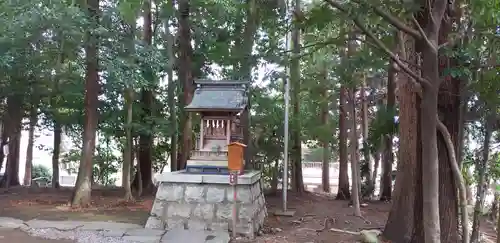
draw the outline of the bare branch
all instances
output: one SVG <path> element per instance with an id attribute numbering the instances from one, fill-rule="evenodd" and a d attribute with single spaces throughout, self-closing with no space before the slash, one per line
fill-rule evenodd
<path id="1" fill-rule="evenodd" d="M 374 12 L 392 25 L 399 30 L 404 32 L 408 34 L 416 39 L 418 39 L 422 38 L 421 34 L 418 31 L 407 25 L 400 19 L 387 12 L 380 8 L 372 5 L 366 2 L 363 2 L 359 0 L 352 0 L 352 1 L 361 5 L 366 5 L 373 9 Z"/>
<path id="2" fill-rule="evenodd" d="M 433 50 L 436 50 L 436 46 L 431 42 L 430 41 L 424 31 L 421 26 L 418 22 L 414 15 L 412 15 L 412 20 L 415 26 L 417 26 L 417 28 L 422 38 L 426 43 L 429 47 L 433 48 Z"/>
<path id="3" fill-rule="evenodd" d="M 388 55 L 389 55 L 394 62 L 403 69 L 403 71 L 416 80 L 420 84 L 425 87 L 429 87 L 431 86 L 430 82 L 426 80 L 412 71 L 405 65 L 401 62 L 397 56 L 381 41 L 369 30 L 364 26 L 358 18 L 353 16 L 352 19 L 355 25 L 369 38 L 373 41 L 375 45 L 379 47 L 382 50 Z M 347 10 L 339 3 L 334 0 L 324 0 L 332 6 L 347 14 L 349 14 Z"/>

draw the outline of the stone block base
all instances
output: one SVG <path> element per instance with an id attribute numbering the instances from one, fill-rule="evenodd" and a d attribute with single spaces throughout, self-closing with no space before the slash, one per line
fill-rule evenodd
<path id="1" fill-rule="evenodd" d="M 204 175 L 182 174 L 182 172 L 173 172 L 158 176 L 158 181 L 160 182 L 153 207 L 145 227 L 157 229 L 171 229 L 181 227 L 186 229 L 205 230 L 222 230 L 227 231 L 232 229 L 233 195 L 233 186 L 229 185 L 229 175 Z M 260 172 L 250 172 L 239 177 L 238 184 L 236 188 L 237 198 L 236 202 L 237 208 L 237 233 L 251 238 L 262 228 L 267 212 L 262 187 Z"/>

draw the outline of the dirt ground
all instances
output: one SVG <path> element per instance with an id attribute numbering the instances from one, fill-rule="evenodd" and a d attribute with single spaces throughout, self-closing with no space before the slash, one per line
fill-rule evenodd
<path id="1" fill-rule="evenodd" d="M 347 201 L 337 201 L 331 196 L 314 193 L 306 193 L 300 196 L 289 192 L 289 209 L 296 211 L 294 217 L 277 217 L 272 214 L 281 208 L 281 194 L 275 195 L 266 195 L 266 199 L 269 216 L 266 221 L 263 234 L 252 241 L 239 241 L 237 242 L 271 243 L 349 243 L 357 242 L 357 237 L 349 234 L 329 231 L 328 229 L 333 228 L 354 232 L 366 229 L 382 229 L 391 206 L 390 203 L 378 202 L 368 202 L 366 207 L 361 208 L 364 219 L 352 215 L 353 210 L 349 206 Z M 125 203 L 121 201 L 123 193 L 120 189 L 97 189 L 92 192 L 92 206 L 84 209 L 71 209 L 67 204 L 72 192 L 71 188 L 62 188 L 58 190 L 47 188 L 21 188 L 23 187 L 0 191 L 0 216 L 18 218 L 24 220 L 34 219 L 61 220 L 109 221 L 145 224 L 154 199 L 154 196 L 146 196 L 134 203 Z M 487 236 L 494 240 L 495 235 L 494 224 L 485 220 L 482 227 Z M 17 237 L 26 237 L 21 232 L 10 233 Z M 324 226 L 325 220 L 329 222 L 327 227 Z M 32 243 L 29 241 L 16 241 L 24 243 Z M 46 243 L 42 241 L 34 241 L 33 243 Z"/>

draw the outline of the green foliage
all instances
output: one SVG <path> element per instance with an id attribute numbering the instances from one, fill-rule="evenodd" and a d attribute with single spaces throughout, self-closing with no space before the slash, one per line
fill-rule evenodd
<path id="1" fill-rule="evenodd" d="M 370 123 L 368 139 L 367 140 L 367 144 L 364 144 L 363 147 L 369 149 L 371 153 L 376 153 L 381 147 L 382 140 L 385 136 L 392 135 L 396 135 L 398 131 L 399 121 L 395 120 L 396 116 L 396 109 L 389 109 L 384 106 L 379 106 L 374 118 Z"/>
<path id="2" fill-rule="evenodd" d="M 33 164 L 31 175 L 32 179 L 38 178 L 42 177 L 51 179 L 52 178 L 52 174 L 51 170 L 47 167 L 43 165 L 39 164 L 35 164 L 34 166 Z"/>

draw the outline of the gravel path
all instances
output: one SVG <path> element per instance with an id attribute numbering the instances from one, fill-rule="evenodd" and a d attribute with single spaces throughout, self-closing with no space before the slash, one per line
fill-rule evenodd
<path id="1" fill-rule="evenodd" d="M 28 234 L 23 232 L 19 230 L 5 229 L 0 229 L 0 242 L 5 242 L 26 243 L 74 243 L 74 241 L 70 240 L 56 240 L 44 239 L 36 237 L 29 236 Z"/>
<path id="2" fill-rule="evenodd" d="M 174 229 L 167 231 L 159 229 L 150 229 L 134 224 L 108 222 L 58 221 L 34 220 L 24 221 L 17 219 L 4 217 L 0 217 L 0 242 L 27 243 L 165 243 L 169 242 L 204 243 L 229 243 L 229 234 L 226 232 L 210 232 L 202 230 L 185 230 L 184 228 Z"/>

